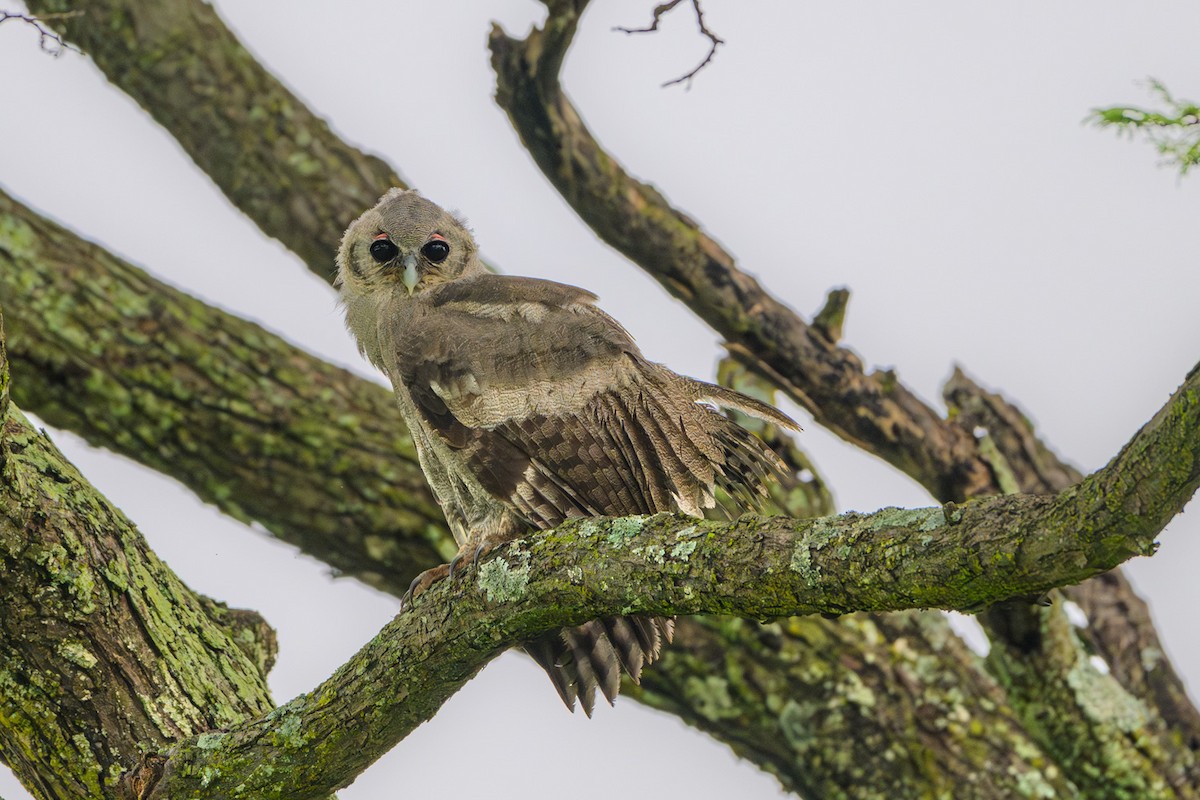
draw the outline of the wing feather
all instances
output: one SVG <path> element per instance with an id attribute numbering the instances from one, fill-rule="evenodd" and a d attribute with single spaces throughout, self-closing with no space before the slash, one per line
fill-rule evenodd
<path id="1" fill-rule="evenodd" d="M 765 482 L 782 469 L 779 460 L 756 437 L 704 403 L 715 402 L 784 424 L 791 421 L 767 406 L 730 390 L 686 379 L 644 359 L 624 329 L 589 303 L 595 298 L 579 289 L 534 280 L 484 277 L 449 284 L 393 338 L 397 349 L 392 379 L 404 387 L 428 434 L 444 445 L 444 466 L 464 480 L 474 480 L 495 501 L 534 528 L 546 529 L 572 517 L 681 511 L 698 517 L 708 512 L 729 517 L 756 506 Z M 656 617 L 611 617 L 539 637 L 524 646 L 549 674 L 563 702 L 573 709 L 576 699 L 590 717 L 598 692 L 611 702 L 618 692 L 622 667 L 637 682 L 644 665 L 653 662 L 673 633 L 673 620 Z"/>

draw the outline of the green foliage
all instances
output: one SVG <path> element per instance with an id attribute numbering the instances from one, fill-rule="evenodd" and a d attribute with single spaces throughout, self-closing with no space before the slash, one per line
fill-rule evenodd
<path id="1" fill-rule="evenodd" d="M 1149 90 L 1164 106 L 1164 110 L 1151 110 L 1128 106 L 1116 106 L 1094 109 L 1087 119 L 1100 127 L 1111 127 L 1130 136 L 1144 135 L 1164 158 L 1163 163 L 1179 167 L 1181 175 L 1186 175 L 1189 169 L 1200 165 L 1200 107 L 1196 103 L 1175 98 L 1160 81 L 1152 78 L 1147 80 Z"/>

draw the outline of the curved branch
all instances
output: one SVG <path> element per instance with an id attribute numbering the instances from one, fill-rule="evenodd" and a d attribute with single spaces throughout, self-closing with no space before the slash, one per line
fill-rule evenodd
<path id="1" fill-rule="evenodd" d="M 209 306 L 167 285 L 25 207 L 0 190 L 0 294 L 8 308 L 11 356 L 21 378 L 13 387 L 17 401 L 53 425 L 80 432 L 90 443 L 114 450 L 180 480 L 202 498 L 239 520 L 256 520 L 279 537 L 376 587 L 405 587 L 414 572 L 434 565 L 455 547 L 423 475 L 391 392 L 309 355 L 255 324 Z"/>
<path id="2" fill-rule="evenodd" d="M 504 648 L 548 630 L 610 615 L 723 613 L 752 618 L 922 607 L 969 609 L 1079 581 L 1154 549 L 1154 537 L 1200 486 L 1200 364 L 1168 403 L 1107 466 L 1058 496 L 1008 495 L 957 506 L 911 510 L 895 509 L 806 520 L 746 516 L 733 523 L 703 521 L 677 515 L 578 520 L 501 548 L 467 579 L 437 583 L 320 687 L 255 721 L 177 747 L 167 758 L 154 797 L 188 796 L 197 791 L 267 798 L 306 798 L 340 787 L 436 711 L 440 704 Z"/>
<path id="3" fill-rule="evenodd" d="M 231 726 L 272 708 L 263 670 L 272 652 L 272 634 L 258 615 L 228 610 L 194 594 L 149 550 L 138 531 L 79 475 L 47 438 L 30 424 L 15 405 L 0 403 L 0 595 L 4 602 L 0 623 L 0 754 L 23 782 L 44 799 L 112 798 L 123 771 L 149 749 L 170 747 L 178 740 L 211 729 Z M 0 358 L 0 385 L 7 377 L 7 363 Z"/>
<path id="4" fill-rule="evenodd" d="M 969 434 L 948 423 L 889 373 L 865 374 L 860 358 L 817 331 L 735 266 L 735 259 L 693 221 L 672 207 L 656 189 L 628 175 L 594 138 L 559 85 L 559 71 L 586 3 L 579 0 L 545 0 L 551 12 L 543 29 L 534 29 L 525 40 L 512 39 L 494 26 L 489 42 L 497 78 L 496 102 L 506 111 L 523 144 L 551 183 L 599 237 L 646 271 L 726 339 L 732 351 L 770 378 L 828 429 L 910 474 L 941 501 L 956 501 L 994 492 L 998 487 Z"/>
<path id="5" fill-rule="evenodd" d="M 0 194 L 0 295 L 12 304 L 12 354 L 19 374 L 18 396 L 49 422 L 78 431 L 90 440 L 172 475 L 229 513 L 257 520 L 272 532 L 341 570 L 399 597 L 416 571 L 438 563 L 438 548 L 455 550 L 414 462 L 405 459 L 402 425 L 386 390 L 324 364 L 261 329 L 190 298 Z M 997 772 L 997 796 L 1012 794 L 1016 782 L 1048 762 L 1047 756 L 1013 722 L 1003 700 L 980 688 L 988 684 L 977 660 L 948 657 L 944 622 L 933 612 L 906 616 L 903 653 L 877 634 L 900 624 L 888 619 L 809 620 L 765 634 L 750 622 L 733 627 L 718 621 L 680 620 L 677 642 L 662 663 L 625 691 L 650 705 L 678 713 L 806 795 L 828 785 L 854 785 L 853 773 L 867 768 L 899 796 L 918 795 L 932 785 L 953 789 L 949 776 L 1009 764 L 1002 776 Z M 730 678 L 758 673 L 778 676 L 755 685 L 781 687 L 782 700 L 760 703 L 749 686 L 740 715 L 712 714 L 711 698 L 694 688 L 714 686 L 713 652 Z M 832 502 L 818 478 L 776 496 L 781 507 L 796 517 L 831 514 Z M 890 674 L 859 673 L 849 665 L 891 663 L 899 657 L 922 664 L 897 685 Z M 952 733 L 965 713 L 986 736 L 913 737 L 918 720 Z M 761 380 L 727 362 L 721 377 L 747 392 L 762 392 Z M 858 705 L 838 711 L 862 690 L 890 697 L 886 712 Z M 785 458 L 799 470 L 808 465 L 803 456 L 781 440 Z M 808 696 L 821 711 L 799 717 L 799 699 Z M 807 686 L 813 674 L 846 676 Z M 145 331 L 155 332 L 155 347 L 144 346 Z M 329 419 L 360 421 L 354 426 L 328 424 Z M 135 419 L 155 420 L 155 426 L 132 426 Z M 342 475 L 342 487 L 331 486 L 330 475 Z"/>
<path id="6" fill-rule="evenodd" d="M 1007 684 L 1008 694 L 1016 708 L 1036 717 L 1052 695 L 1063 719 L 1078 719 L 1077 734 L 1098 738 L 1087 722 L 1087 698 L 1076 697 L 1078 686 L 1071 686 L 1074 664 L 1088 649 L 1104 658 L 1116 683 L 1159 714 L 1167 733 L 1158 740 L 1176 749 L 1174 757 L 1165 759 L 1163 773 L 1185 797 L 1185 787 L 1200 785 L 1200 715 L 1188 697 L 1185 686 L 1167 658 L 1145 604 L 1118 569 L 1076 586 L 1067 587 L 1064 593 L 1084 611 L 1088 623 L 1076 636 L 1059 615 L 1023 604 L 1009 604 L 986 614 L 982 620 L 993 637 L 992 668 Z M 957 425 L 982 432 L 995 473 L 1009 476 L 1014 492 L 1057 492 L 1080 479 L 1080 472 L 1057 457 L 1037 439 L 1027 415 L 1000 395 L 986 391 L 957 368 L 942 393 Z M 1107 787 L 1120 785 L 1123 776 L 1110 774 L 1112 766 L 1124 760 L 1109 758 L 1102 747 L 1073 747 L 1059 757 L 1089 759 L 1094 767 L 1086 772 Z M 1061 728 L 1051 740 L 1060 743 L 1080 739 Z"/>
<path id="7" fill-rule="evenodd" d="M 54 18 L 52 25 L 88 54 L 107 76 L 174 136 L 186 153 L 263 232 L 299 255 L 322 280 L 331 281 L 334 274 L 333 251 L 347 225 L 391 187 L 407 185 L 385 161 L 346 145 L 323 120 L 257 62 L 228 29 L 208 2 L 150 3 L 133 0 L 93 0 L 65 3 L 60 0 L 30 0 L 27 7 L 44 18 L 68 7 L 77 15 Z"/>
<path id="8" fill-rule="evenodd" d="M 905 471 L 943 501 L 990 495 L 1016 488 L 1002 461 L 979 445 L 995 445 L 991 439 L 976 443 L 972 431 L 947 420 L 913 394 L 889 372 L 866 374 L 856 354 L 837 346 L 823 324 L 810 326 L 735 267 L 733 258 L 652 187 L 629 176 L 591 135 L 559 85 L 559 71 L 586 2 L 543 1 L 550 13 L 545 26 L 518 42 L 494 27 L 490 42 L 497 79 L 497 101 L 507 112 L 525 147 L 557 190 L 600 237 L 642 267 L 726 338 L 730 351 L 772 379 L 828 428 Z M 1185 726 L 1185 740 L 1195 740 L 1194 710 L 1168 668 L 1156 673 L 1165 690 L 1146 697 L 1153 703 L 1161 696 L 1168 705 L 1162 712 Z M 1022 673 L 1027 685 L 1009 687 L 1035 698 L 1049 694 L 1048 689 L 1070 679 L 1074 660 L 1051 660 Z M 1005 634 L 1036 623 L 1033 609 L 1011 603 L 992 616 L 990 632 L 1003 647 L 1013 644 Z M 1081 735 L 1113 734 L 1120 721 L 1089 716 L 1088 709 L 1076 705 L 1073 710 Z M 1179 759 L 1164 755 L 1162 763 L 1196 761 L 1190 749 L 1171 734 L 1159 738 L 1164 750 L 1178 749 Z M 1152 631 L 1140 630 L 1136 641 L 1154 641 Z M 1093 628 L 1092 638 L 1120 631 Z M 1030 732 L 1042 730 L 1034 718 L 1027 719 Z M 1098 774 L 1085 764 L 1078 776 Z M 1113 650 L 1122 637 L 1116 636 L 1106 649 Z M 1123 598 L 1137 602 L 1131 591 Z"/>
<path id="9" fill-rule="evenodd" d="M 276 111 L 290 112 L 294 97 L 270 84 L 274 79 L 262 72 L 267 82 L 260 96 L 282 98 L 285 102 L 261 110 L 267 113 L 248 120 L 214 107 L 238 92 L 239 59 L 250 59 L 225 28 L 207 12 L 193 14 L 189 5 L 175 2 L 146 5 L 131 3 L 87 2 L 86 7 L 99 10 L 109 24 L 72 29 L 80 38 L 104 39 L 97 62 L 115 82 L 147 104 L 179 109 L 179 113 L 162 113 L 156 117 L 190 149 L 201 146 L 232 152 L 253 142 L 266 142 L 265 153 L 278 149 L 293 164 L 313 164 L 332 153 L 332 162 L 318 169 L 309 182 L 292 182 L 296 197 L 288 195 L 258 203 L 254 194 L 240 189 L 237 182 L 218 178 L 218 184 L 268 232 L 281 229 L 270 215 L 291 215 L 301 222 L 290 221 L 281 226 L 292 234 L 312 231 L 309 204 L 324 204 L 336 210 L 327 216 L 323 208 L 314 213 L 319 217 L 353 216 L 380 191 L 363 171 L 347 173 L 342 166 L 355 158 L 353 152 L 342 152 L 340 142 L 323 139 L 325 150 L 318 148 L 315 162 L 305 162 L 303 150 L 294 144 L 306 134 L 302 129 L 296 138 L 285 113 L 273 117 Z M 209 72 L 218 85 L 201 86 L 185 71 L 162 69 L 154 75 L 160 86 L 147 85 L 138 69 L 129 69 L 128 64 L 154 61 L 162 57 L 161 33 L 170 29 L 176 51 L 209 55 L 214 59 Z M 328 278 L 328 257 L 308 239 L 294 240 L 290 235 L 285 244 L 304 253 L 312 270 Z M 252 170 L 259 157 L 246 156 L 239 168 L 249 181 L 270 182 L 274 166 L 259 176 Z M 342 195 L 348 186 L 356 192 L 365 187 L 367 201 L 347 212 Z M 220 160 L 208 160 L 193 153 L 201 168 L 222 170 Z M 338 181 L 324 185 L 319 177 L 327 172 L 338 176 Z M 964 484 L 963 476 L 947 475 L 947 485 Z M 300 121 L 315 119 L 300 103 Z M 277 144 L 272 128 L 285 132 L 284 141 Z M 341 233 L 339 225 L 326 225 L 335 236 Z M 226 142 L 207 145 L 205 140 L 227 138 Z M 973 468 L 967 472 L 966 485 L 973 481 Z M 199 87 L 206 90 L 199 95 L 188 94 Z M 886 395 L 888 376 L 883 376 L 882 385 Z M 52 5 L 44 0 L 35 0 L 34 5 Z M 910 460 L 919 464 L 923 459 L 919 454 Z M 874 388 L 868 387 L 867 396 L 873 397 Z M 270 119 L 264 129 L 258 121 Z M 210 114 L 218 123 L 209 125 Z M 945 463 L 954 467 L 953 457 Z"/>

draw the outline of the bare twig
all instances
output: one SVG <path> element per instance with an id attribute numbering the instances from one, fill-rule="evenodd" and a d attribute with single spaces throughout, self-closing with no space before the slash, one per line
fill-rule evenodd
<path id="1" fill-rule="evenodd" d="M 665 87 L 686 82 L 686 88 L 690 88 L 693 78 L 714 59 L 717 48 L 726 42 L 708 28 L 704 18 L 703 11 L 699 0 L 691 0 L 700 32 L 710 41 L 710 48 L 704 59 L 694 68 L 686 74 L 661 84 Z M 662 17 L 681 3 L 684 0 L 669 0 L 656 6 L 652 14 L 652 22 L 645 28 L 630 28 L 618 26 L 613 29 L 628 34 L 657 32 Z"/>
<path id="2" fill-rule="evenodd" d="M 46 28 L 42 23 L 54 20 L 62 20 L 78 16 L 82 14 L 81 10 L 51 14 L 39 17 L 4 11 L 0 11 L 0 24 L 14 19 L 32 26 L 39 33 L 39 46 L 45 52 L 56 58 L 62 55 L 65 51 L 69 50 L 83 54 L 79 48 L 63 40 L 60 35 Z"/>

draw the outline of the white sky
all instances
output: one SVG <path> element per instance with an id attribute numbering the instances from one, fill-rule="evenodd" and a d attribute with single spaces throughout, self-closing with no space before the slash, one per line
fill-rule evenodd
<path id="1" fill-rule="evenodd" d="M 772 292 L 808 315 L 834 285 L 853 290 L 845 341 L 875 367 L 895 367 L 906 384 L 935 403 L 954 363 L 1023 405 L 1050 444 L 1086 471 L 1100 467 L 1157 410 L 1200 356 L 1196 238 L 1200 182 L 1157 167 L 1151 148 L 1081 124 L 1089 108 L 1118 102 L 1149 103 L 1140 80 L 1153 75 L 1185 97 L 1200 93 L 1194 60 L 1200 5 L 1182 0 L 1146 4 L 1068 0 L 1055 3 L 809 3 L 708 1 L 708 24 L 729 42 L 689 91 L 658 86 L 690 68 L 707 49 L 682 8 L 657 37 L 626 38 L 611 27 L 644 24 L 654 2 L 609 0 L 590 10 L 566 68 L 565 85 L 598 137 L 633 173 L 652 182 L 731 250 Z M 537 171 L 491 97 L 493 82 L 485 42 L 491 18 L 522 36 L 541 8 L 529 0 L 482 3 L 361 2 L 335 14 L 327 2 L 261 0 L 216 4 L 250 49 L 347 139 L 384 156 L 431 199 L 467 214 L 487 256 L 507 272 L 554 278 L 588 287 L 633 332 L 649 356 L 685 373 L 710 378 L 719 350 L 714 334 L 584 228 Z M 185 289 L 262 323 L 315 352 L 370 375 L 346 334 L 331 291 L 231 207 L 166 134 L 82 57 L 43 55 L 33 32 L 12 21 L 0 27 L 0 75 L 7 76 L 0 113 L 0 184 L 25 202 Z M 781 795 L 776 781 L 675 720 L 626 701 L 590 720 L 565 713 L 546 678 L 527 659 L 504 655 L 341 797 L 413 796 L 602 798 L 633 783 L 642 796 L 774 798 Z M 174 483 L 56 432 L 53 437 L 95 483 L 138 523 L 154 548 L 198 591 L 263 613 L 280 632 L 281 657 L 271 681 L 277 701 L 311 688 L 379 629 L 396 611 L 396 600 L 329 576 L 323 566 L 220 516 Z M 1128 571 L 1152 604 L 1168 649 L 1193 688 L 1200 687 L 1200 642 L 1193 632 L 1200 527 L 1192 512 L 1166 529 L 1159 556 L 1131 564 Z M 809 424 L 802 440 L 835 488 L 842 509 L 928 505 L 931 499 L 914 483 Z M 9 800 L 27 796 L 5 772 L 0 791 Z"/>

